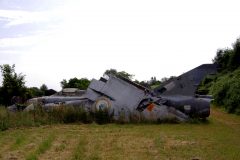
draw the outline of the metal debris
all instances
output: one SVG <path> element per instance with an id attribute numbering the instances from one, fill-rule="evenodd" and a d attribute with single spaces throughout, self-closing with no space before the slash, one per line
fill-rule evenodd
<path id="1" fill-rule="evenodd" d="M 109 114 L 111 114 L 115 120 L 123 120 L 127 122 L 132 120 L 143 121 L 163 121 L 171 119 L 176 119 L 179 121 L 187 121 L 190 117 L 207 118 L 210 114 L 210 101 L 208 96 L 202 97 L 198 95 L 200 98 L 196 97 L 195 92 L 202 79 L 207 75 L 216 73 L 216 66 L 211 64 L 205 64 L 207 65 L 202 65 L 167 82 L 153 90 L 151 90 L 122 77 L 110 75 L 101 77 L 100 80 L 93 79 L 86 91 L 81 91 L 81 96 L 73 96 L 78 91 L 75 89 L 67 89 L 68 95 L 64 94 L 58 94 L 51 96 L 31 99 L 28 101 L 29 105 L 25 110 L 30 110 L 34 108 L 33 105 L 40 105 L 47 110 L 61 105 L 68 106 L 82 107 L 87 111 L 107 110 Z M 63 89 L 62 93 L 64 93 Z"/>

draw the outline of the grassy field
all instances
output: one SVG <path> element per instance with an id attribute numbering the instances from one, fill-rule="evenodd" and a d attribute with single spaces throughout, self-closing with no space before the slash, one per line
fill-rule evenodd
<path id="1" fill-rule="evenodd" d="M 41 160 L 50 159 L 91 159 L 95 160 L 102 159 L 135 159 L 139 160 L 152 159 L 167 159 L 172 160 L 177 159 L 206 159 L 229 160 L 240 159 L 240 116 L 227 114 L 213 107 L 209 123 L 193 124 L 185 123 L 187 124 L 126 124 L 122 125 L 118 124 L 111 124 L 101 125 L 93 124 L 49 125 L 38 127 L 28 127 L 11 129 L 0 132 L 0 159 L 23 159 L 32 160 L 37 159 Z"/>

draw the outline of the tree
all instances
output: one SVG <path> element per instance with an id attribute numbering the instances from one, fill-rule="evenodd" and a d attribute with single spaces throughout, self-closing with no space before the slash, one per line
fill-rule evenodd
<path id="1" fill-rule="evenodd" d="M 160 85 L 161 83 L 161 81 L 157 80 L 156 77 L 151 77 L 151 80 L 149 81 L 148 82 L 149 85 L 152 86 Z"/>
<path id="2" fill-rule="evenodd" d="M 27 92 L 26 95 L 27 99 L 38 97 L 44 96 L 48 96 L 52 95 L 56 93 L 56 91 L 52 89 L 48 89 L 48 88 L 44 83 L 40 88 L 34 87 L 27 88 Z"/>
<path id="3" fill-rule="evenodd" d="M 86 90 L 88 87 L 90 83 L 90 82 L 87 78 L 83 78 L 79 79 L 75 77 L 75 78 L 68 79 L 70 80 L 68 82 L 66 79 L 62 79 L 64 80 L 60 82 L 60 83 L 63 89 L 64 88 L 77 88 L 82 90 Z"/>
<path id="4" fill-rule="evenodd" d="M 232 54 L 229 62 L 231 66 L 230 66 L 232 71 L 233 70 L 234 70 L 240 66 L 240 39 L 237 39 L 235 43 L 233 45 L 233 52 Z"/>
<path id="5" fill-rule="evenodd" d="M 151 85 L 144 81 L 140 81 L 142 82 L 139 82 L 139 84 L 145 87 L 150 89 L 151 87 Z"/>
<path id="6" fill-rule="evenodd" d="M 220 49 L 218 50 L 216 55 L 213 60 L 213 63 L 219 64 L 218 65 L 220 73 L 222 71 L 232 71 L 236 69 L 240 66 L 240 39 L 237 39 L 235 43 L 233 43 L 233 47 L 231 48 L 224 49 Z"/>
<path id="7" fill-rule="evenodd" d="M 0 67 L 3 79 L 2 83 L 1 92 L 2 101 L 1 103 L 5 105 L 9 105 L 11 104 L 11 100 L 13 96 L 18 96 L 22 98 L 25 98 L 26 89 L 25 84 L 25 76 L 20 73 L 20 74 L 15 73 L 15 65 L 9 66 L 11 65 L 5 64 L 4 65 L 0 65 Z"/>
<path id="8" fill-rule="evenodd" d="M 107 70 L 103 73 L 108 75 L 110 74 L 113 75 L 117 75 L 118 73 L 116 69 L 111 69 Z"/>
<path id="9" fill-rule="evenodd" d="M 29 87 L 31 88 L 27 88 L 27 99 L 38 97 L 40 97 L 44 95 L 44 94 L 39 88 L 35 87 Z"/>
<path id="10" fill-rule="evenodd" d="M 46 96 L 46 93 L 48 89 L 47 85 L 46 84 L 42 84 L 40 87 L 40 89 L 44 96 L 45 94 Z"/>
<path id="11" fill-rule="evenodd" d="M 169 78 L 167 77 L 163 77 L 160 82 L 163 83 L 164 83 L 177 77 L 175 76 L 170 76 Z"/>
<path id="12" fill-rule="evenodd" d="M 225 69 L 228 69 L 229 65 L 230 57 L 232 54 L 232 50 L 230 49 L 219 49 L 216 54 L 215 58 L 213 59 L 213 63 L 218 64 L 219 71 L 221 71 Z"/>
<path id="13" fill-rule="evenodd" d="M 103 73 L 108 75 L 112 74 L 110 75 L 120 76 L 126 78 L 130 80 L 132 80 L 134 76 L 133 74 L 130 74 L 124 71 L 121 71 L 119 72 L 115 69 L 111 69 L 107 70 Z"/>

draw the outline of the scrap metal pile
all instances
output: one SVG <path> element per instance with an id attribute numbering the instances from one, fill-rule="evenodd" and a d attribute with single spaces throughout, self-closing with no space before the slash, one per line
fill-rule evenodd
<path id="1" fill-rule="evenodd" d="M 130 121 L 133 119 L 137 120 L 156 121 L 163 121 L 170 118 L 176 119 L 179 121 L 188 121 L 191 117 L 204 118 L 210 116 L 210 99 L 205 97 L 205 98 L 196 97 L 195 92 L 199 84 L 204 77 L 209 74 L 215 74 L 217 67 L 213 64 L 204 64 L 165 83 L 153 90 L 151 90 L 122 77 L 110 75 L 106 75 L 98 80 L 93 79 L 85 92 L 80 92 L 83 94 L 76 96 L 56 95 L 31 99 L 28 101 L 29 105 L 25 110 L 31 110 L 35 108 L 33 107 L 40 104 L 44 109 L 49 110 L 57 106 L 67 106 L 82 107 L 87 112 L 91 111 L 106 110 L 110 116 L 111 114 L 114 120 L 119 120 Z"/>

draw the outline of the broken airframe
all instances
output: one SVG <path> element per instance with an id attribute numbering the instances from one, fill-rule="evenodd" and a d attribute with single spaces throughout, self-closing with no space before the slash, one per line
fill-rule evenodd
<path id="1" fill-rule="evenodd" d="M 190 117 L 207 118 L 210 114 L 210 101 L 209 97 L 200 96 L 196 97 L 195 92 L 199 84 L 206 75 L 211 74 L 215 74 L 217 69 L 216 65 L 212 64 L 204 64 L 166 82 L 153 90 L 151 90 L 122 77 L 110 75 L 106 75 L 97 80 L 93 79 L 85 92 L 81 91 L 81 94 L 77 96 L 56 95 L 31 99 L 28 101 L 29 105 L 25 110 L 29 110 L 34 109 L 34 104 L 41 104 L 44 109 L 49 110 L 57 106 L 63 105 L 66 106 L 82 107 L 86 111 L 106 110 L 108 114 L 113 115 L 113 120 L 119 120 L 130 121 L 133 119 L 152 121 L 164 121 L 165 119 L 174 118 L 180 121 L 187 121 Z"/>

